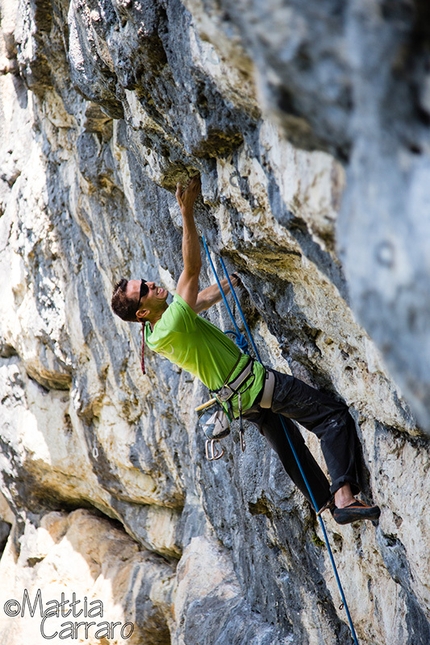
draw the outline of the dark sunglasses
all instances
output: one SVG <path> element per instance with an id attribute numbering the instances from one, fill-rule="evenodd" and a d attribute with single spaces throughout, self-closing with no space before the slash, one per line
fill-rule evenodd
<path id="1" fill-rule="evenodd" d="M 147 285 L 145 280 L 141 279 L 141 282 L 139 294 L 139 302 L 140 304 L 140 300 L 147 295 L 149 291 L 149 287 Z"/>

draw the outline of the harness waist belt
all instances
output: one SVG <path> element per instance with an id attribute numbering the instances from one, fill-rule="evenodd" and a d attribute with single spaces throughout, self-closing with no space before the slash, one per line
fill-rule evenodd
<path id="1" fill-rule="evenodd" d="M 235 393 L 236 395 L 238 389 L 252 373 L 253 364 L 253 360 L 251 358 L 244 368 L 234 380 L 230 382 L 225 384 L 216 394 L 217 398 L 222 402 L 227 402 Z"/>
<path id="2" fill-rule="evenodd" d="M 259 406 L 264 409 L 268 409 L 271 408 L 272 401 L 275 383 L 275 377 L 274 373 L 270 370 L 266 369 L 264 386 L 263 387 L 263 391 L 261 399 L 259 403 Z"/>

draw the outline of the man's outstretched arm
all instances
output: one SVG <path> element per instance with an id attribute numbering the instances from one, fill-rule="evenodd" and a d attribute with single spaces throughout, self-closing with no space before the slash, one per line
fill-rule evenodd
<path id="1" fill-rule="evenodd" d="M 180 207 L 183 221 L 182 254 L 184 266 L 183 270 L 179 278 L 176 291 L 187 303 L 191 308 L 195 309 L 198 294 L 199 276 L 201 268 L 201 260 L 199 239 L 194 218 L 194 204 L 196 199 L 200 192 L 200 177 L 193 177 L 185 189 L 178 183 L 176 194 L 176 198 Z"/>
<path id="2" fill-rule="evenodd" d="M 196 304 L 193 308 L 196 313 L 209 309 L 213 305 L 221 301 L 222 297 L 219 288 L 217 284 L 213 284 L 199 292 L 196 300 Z M 230 293 L 230 288 L 227 279 L 220 280 L 220 281 L 224 295 Z M 238 285 L 240 281 L 236 275 L 234 274 L 230 275 L 231 282 L 234 287 Z"/>

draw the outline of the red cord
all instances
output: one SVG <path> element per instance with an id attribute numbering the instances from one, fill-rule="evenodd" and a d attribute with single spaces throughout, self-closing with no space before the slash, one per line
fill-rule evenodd
<path id="1" fill-rule="evenodd" d="M 143 323 L 142 326 L 142 334 L 141 353 L 141 364 L 142 374 L 146 374 L 144 358 L 145 344 L 145 323 Z"/>

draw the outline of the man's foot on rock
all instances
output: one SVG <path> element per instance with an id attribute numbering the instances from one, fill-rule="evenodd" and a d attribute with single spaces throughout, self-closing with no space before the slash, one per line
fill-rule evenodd
<path id="1" fill-rule="evenodd" d="M 316 515 L 319 516 L 326 510 L 330 510 L 333 515 L 333 512 L 335 508 L 334 496 L 332 496 L 319 510 Z"/>
<path id="2" fill-rule="evenodd" d="M 369 520 L 373 521 L 378 520 L 381 512 L 379 506 L 370 506 L 359 500 L 355 500 L 353 503 L 343 508 L 335 507 L 332 513 L 335 520 L 338 524 L 344 525 L 356 521 L 365 520 Z"/>

